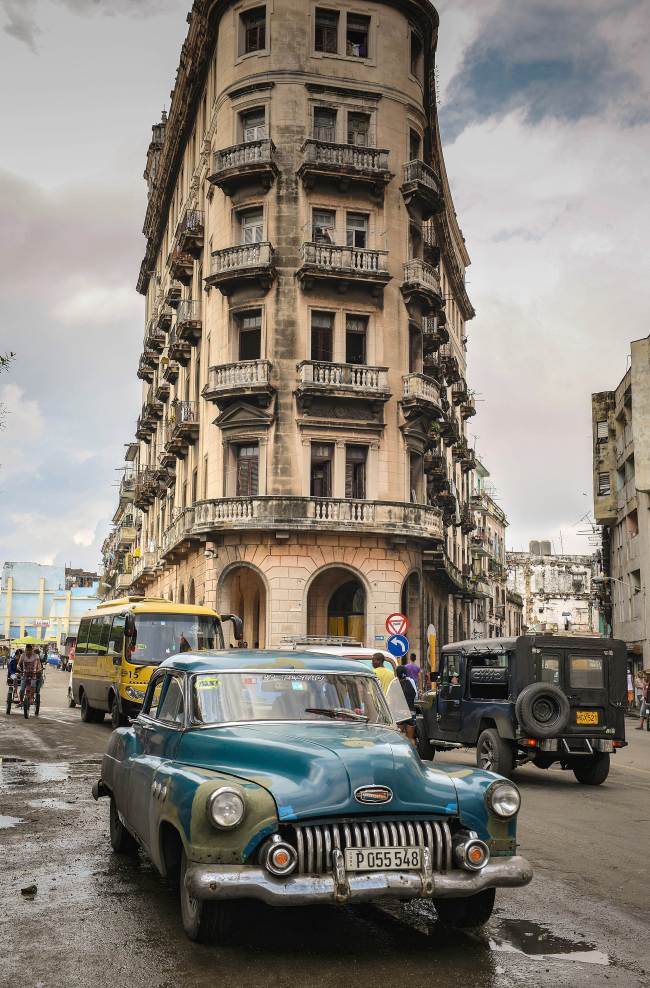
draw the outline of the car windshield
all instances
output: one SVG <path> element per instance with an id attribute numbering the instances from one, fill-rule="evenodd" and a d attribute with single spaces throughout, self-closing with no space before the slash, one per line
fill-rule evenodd
<path id="1" fill-rule="evenodd" d="M 340 721 L 390 725 L 392 720 L 381 691 L 379 683 L 374 675 L 347 675 L 326 673 L 271 672 L 231 673 L 195 675 L 192 692 L 193 721 L 202 724 L 214 724 L 244 721 Z"/>
<path id="2" fill-rule="evenodd" d="M 187 651 L 199 651 L 209 649 L 222 649 L 224 645 L 220 622 L 209 615 L 149 613 L 135 615 L 135 638 L 129 645 L 128 660 L 135 664 L 157 664 L 170 656 Z"/>

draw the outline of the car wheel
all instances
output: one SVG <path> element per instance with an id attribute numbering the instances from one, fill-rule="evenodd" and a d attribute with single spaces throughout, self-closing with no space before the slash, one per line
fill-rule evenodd
<path id="1" fill-rule="evenodd" d="M 495 888 L 490 888 L 467 898 L 433 899 L 433 903 L 440 921 L 443 925 L 463 929 L 483 926 L 491 917 L 495 901 Z"/>
<path id="2" fill-rule="evenodd" d="M 416 745 L 419 754 L 422 760 L 432 761 L 435 756 L 436 750 L 433 746 L 421 727 L 417 731 L 417 736 Z"/>
<path id="3" fill-rule="evenodd" d="M 114 797 L 110 797 L 110 839 L 112 848 L 116 853 L 132 855 L 137 853 L 138 849 L 138 844 L 129 831 L 125 828 L 120 819 Z"/>
<path id="4" fill-rule="evenodd" d="M 113 696 L 111 704 L 111 725 L 114 730 L 123 725 L 124 721 L 119 708 L 119 702 L 116 696 Z"/>
<path id="5" fill-rule="evenodd" d="M 579 762 L 572 766 L 575 778 L 580 784 L 593 786 L 602 784 L 606 779 L 608 775 L 610 766 L 610 755 L 607 753 L 599 753 L 594 756 Z"/>
<path id="6" fill-rule="evenodd" d="M 13 691 L 9 690 L 7 695 L 6 710 L 6 714 L 10 716 L 13 699 Z"/>
<path id="7" fill-rule="evenodd" d="M 568 698 L 556 685 L 547 683 L 533 683 L 524 688 L 517 698 L 515 709 L 517 720 L 524 731 L 528 732 L 535 738 L 555 738 L 564 731 L 569 721 L 571 710 Z"/>
<path id="8" fill-rule="evenodd" d="M 478 767 L 507 777 L 511 774 L 514 768 L 514 757 L 511 747 L 499 735 L 495 729 L 490 728 L 483 731 L 477 741 L 476 762 Z"/>
<path id="9" fill-rule="evenodd" d="M 180 876 L 180 899 L 183 927 L 189 939 L 204 943 L 214 943 L 225 938 L 231 930 L 231 904 L 195 899 L 188 892 L 185 881 L 187 861 L 184 849 L 181 856 Z"/>

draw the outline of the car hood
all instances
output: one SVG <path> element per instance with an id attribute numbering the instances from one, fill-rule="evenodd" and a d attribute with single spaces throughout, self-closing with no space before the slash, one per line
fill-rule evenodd
<path id="1" fill-rule="evenodd" d="M 425 766 L 409 742 L 393 729 L 366 725 L 308 723 L 248 725 L 190 731 L 183 736 L 176 758 L 186 764 L 218 770 L 263 786 L 274 796 L 281 820 L 352 814 L 400 813 L 454 815 L 458 809 L 455 785 L 446 773 Z M 391 789 L 393 797 L 389 803 L 369 806 L 355 800 L 355 790 L 368 785 L 382 785 Z"/>

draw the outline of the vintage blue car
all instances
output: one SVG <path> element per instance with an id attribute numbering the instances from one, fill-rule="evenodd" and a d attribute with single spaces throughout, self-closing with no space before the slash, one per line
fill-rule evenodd
<path id="1" fill-rule="evenodd" d="M 516 854 L 516 819 L 521 800 L 516 785 L 491 773 L 464 767 L 440 769 L 423 762 L 409 741 L 396 729 L 376 676 L 357 662 L 306 653 L 236 651 L 178 655 L 163 662 L 152 676 L 141 713 L 130 728 L 119 728 L 112 734 L 93 796 L 110 796 L 110 835 L 114 851 L 128 854 L 141 845 L 161 873 L 179 884 L 183 925 L 190 938 L 208 941 L 224 934 L 235 913 L 233 900 L 257 899 L 275 905 L 355 903 L 384 897 L 432 899 L 441 922 L 460 927 L 479 926 L 491 916 L 496 887 L 526 885 L 533 875 L 527 860 Z"/>

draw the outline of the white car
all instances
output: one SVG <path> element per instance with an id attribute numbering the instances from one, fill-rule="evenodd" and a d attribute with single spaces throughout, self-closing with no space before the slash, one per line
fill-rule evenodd
<path id="1" fill-rule="evenodd" d="M 76 708 L 76 703 L 72 687 L 72 664 L 71 662 L 70 667 L 70 672 L 68 684 L 68 708 Z"/>

